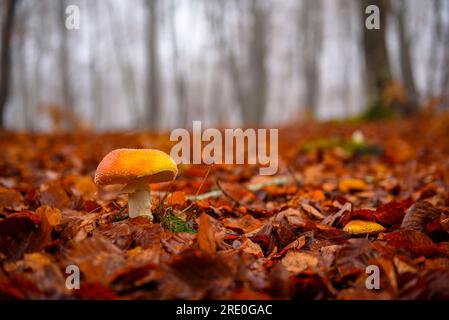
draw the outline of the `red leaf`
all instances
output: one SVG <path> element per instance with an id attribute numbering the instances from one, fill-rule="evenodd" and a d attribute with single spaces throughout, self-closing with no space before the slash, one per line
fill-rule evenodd
<path id="1" fill-rule="evenodd" d="M 400 248 L 409 252 L 417 256 L 431 256 L 442 251 L 427 235 L 419 231 L 405 229 L 407 230 L 399 230 L 391 233 L 384 236 L 387 241 L 387 244 L 391 246 L 396 248 Z"/>
<path id="2" fill-rule="evenodd" d="M 405 215 L 405 210 L 413 204 L 413 200 L 408 199 L 401 201 L 392 201 L 380 207 L 376 210 L 375 215 L 379 223 L 386 225 L 392 225 L 401 223 Z"/>

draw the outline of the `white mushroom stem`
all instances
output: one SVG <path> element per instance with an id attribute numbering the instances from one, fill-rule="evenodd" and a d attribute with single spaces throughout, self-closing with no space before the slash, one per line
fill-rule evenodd
<path id="1" fill-rule="evenodd" d="M 151 212 L 151 195 L 150 188 L 143 188 L 145 189 L 140 189 L 133 192 L 128 193 L 128 201 L 129 217 L 132 218 L 140 216 L 146 216 L 152 220 L 153 220 L 153 216 Z"/>

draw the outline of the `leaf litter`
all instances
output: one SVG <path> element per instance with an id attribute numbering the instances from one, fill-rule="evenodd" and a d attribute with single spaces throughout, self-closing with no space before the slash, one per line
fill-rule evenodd
<path id="1" fill-rule="evenodd" d="M 143 217 L 129 219 L 126 198 L 114 187 L 97 187 L 92 180 L 97 164 L 107 152 L 120 147 L 145 148 L 149 142 L 168 153 L 171 144 L 163 134 L 148 133 L 89 135 L 82 133 L 58 135 L 1 133 L 0 176 L 0 297 L 11 299 L 268 299 L 449 299 L 449 154 L 448 117 L 391 121 L 386 123 L 346 124 L 332 123 L 312 124 L 280 129 L 280 167 L 277 177 L 257 177 L 258 167 L 249 165 L 227 166 L 182 165 L 177 179 L 172 183 L 162 183 L 154 187 L 153 200 L 154 223 Z M 82 273 L 80 290 L 66 289 L 66 266 L 76 264 Z M 381 273 L 381 290 L 366 289 L 366 268 L 369 264 L 378 266 Z M 359 130 L 370 144 L 351 143 L 350 137 Z"/>

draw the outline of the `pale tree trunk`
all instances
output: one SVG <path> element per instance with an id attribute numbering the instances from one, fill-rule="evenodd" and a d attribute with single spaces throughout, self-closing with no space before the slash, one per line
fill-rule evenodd
<path id="1" fill-rule="evenodd" d="M 211 29 L 211 33 L 216 52 L 218 53 L 218 60 L 214 69 L 214 75 L 212 76 L 213 82 L 212 87 L 211 100 L 208 104 L 214 106 L 216 110 L 215 115 L 215 122 L 222 124 L 228 119 L 227 113 L 231 111 L 229 110 L 229 106 L 223 104 L 224 80 L 222 74 L 227 68 L 227 61 L 229 53 L 226 40 L 225 31 L 225 24 L 226 2 L 218 0 L 214 0 L 210 1 L 208 0 L 205 2 L 206 6 L 206 15 Z"/>
<path id="2" fill-rule="evenodd" d="M 232 84 L 241 112 L 243 122 L 247 125 L 259 125 L 264 119 L 267 97 L 267 72 L 266 67 L 267 37 L 268 11 L 265 1 L 255 0 L 251 0 L 249 8 L 249 18 L 251 19 L 249 27 L 249 38 L 247 50 L 248 56 L 248 62 L 242 66 L 238 64 L 234 50 L 229 43 L 227 46 L 227 62 Z M 245 15 L 244 11 L 238 14 Z"/>
<path id="3" fill-rule="evenodd" d="M 235 96 L 236 102 L 241 113 L 242 120 L 245 122 L 249 117 L 249 113 L 246 114 L 249 104 L 247 90 L 242 79 L 242 67 L 238 64 L 235 51 L 236 43 L 239 42 L 235 39 L 229 40 L 226 36 L 226 26 L 228 26 L 226 13 L 230 11 L 230 6 L 228 6 L 230 2 L 216 0 L 208 2 L 209 6 L 209 18 L 215 37 L 214 39 L 217 50 L 222 58 L 224 69 L 228 72 L 230 79 L 230 83 Z M 236 15 L 243 15 L 243 12 L 237 12 Z"/>
<path id="4" fill-rule="evenodd" d="M 160 78 L 159 67 L 158 44 L 158 12 L 159 0 L 146 0 L 148 16 L 147 19 L 148 24 L 147 33 L 147 85 L 146 108 L 145 120 L 147 125 L 152 129 L 156 129 L 158 127 L 160 114 Z"/>
<path id="5" fill-rule="evenodd" d="M 407 95 L 408 100 L 406 106 L 404 106 L 404 110 L 405 114 L 411 114 L 419 110 L 418 94 L 415 83 L 411 58 L 410 40 L 406 30 L 405 21 L 406 8 L 405 7 L 405 1 L 401 0 L 397 9 L 397 21 L 399 41 L 399 47 L 401 74 L 403 82 Z"/>
<path id="6" fill-rule="evenodd" d="M 352 50 L 351 45 L 354 40 L 354 28 L 352 20 L 350 17 L 354 14 L 354 1 L 343 1 L 338 9 L 339 11 L 339 19 L 341 23 L 343 33 L 343 38 L 341 41 L 341 46 L 340 48 L 342 56 L 342 60 L 343 70 L 341 76 L 341 98 L 344 105 L 343 111 L 345 117 L 349 117 L 351 113 L 351 87 L 350 74 L 352 62 Z"/>
<path id="7" fill-rule="evenodd" d="M 91 123 L 97 128 L 101 124 L 103 117 L 103 99 L 102 95 L 103 89 L 103 84 L 102 73 L 99 62 L 100 60 L 97 55 L 99 43 L 97 40 L 100 34 L 100 27 L 99 29 L 100 22 L 98 18 L 103 15 L 99 15 L 100 9 L 100 3 L 89 1 L 89 12 L 90 16 L 89 48 L 90 52 L 89 59 L 90 99 L 92 103 Z"/>
<path id="8" fill-rule="evenodd" d="M 109 20 L 109 32 L 113 40 L 114 49 L 113 49 L 117 64 L 120 70 L 120 74 L 122 82 L 123 93 L 126 98 L 129 110 L 132 112 L 135 125 L 140 125 L 140 113 L 137 98 L 137 92 L 134 71 L 130 63 L 133 60 L 130 56 L 128 51 L 126 42 L 127 40 L 126 32 L 123 32 L 125 26 L 114 22 L 112 18 L 118 16 L 113 10 L 113 6 L 108 6 Z"/>
<path id="9" fill-rule="evenodd" d="M 252 0 L 251 7 L 252 29 L 252 36 L 250 42 L 249 53 L 250 61 L 249 63 L 251 75 L 251 87 L 248 93 L 250 104 L 243 110 L 243 114 L 246 115 L 245 123 L 257 125 L 261 124 L 264 119 L 267 97 L 267 72 L 266 68 L 267 44 L 267 34 L 268 12 L 265 2 L 260 0 Z M 245 112 L 247 110 L 250 112 Z"/>
<path id="10" fill-rule="evenodd" d="M 433 48 L 430 53 L 429 61 L 427 67 L 427 92 L 430 98 L 434 98 L 436 91 L 436 77 L 438 69 L 438 51 L 437 49 L 438 45 L 443 38 L 442 33 L 442 19 L 441 14 L 442 4 L 442 0 L 433 0 L 432 3 L 432 22 L 431 43 L 430 48 Z"/>
<path id="11" fill-rule="evenodd" d="M 449 64 L 449 32 L 446 31 L 446 35 L 444 44 L 444 60 L 443 65 L 446 66 L 443 70 L 442 78 L 441 91 L 440 89 L 441 95 L 441 102 L 439 107 L 443 109 L 449 109 L 449 72 L 448 68 Z"/>
<path id="12" fill-rule="evenodd" d="M 186 80 L 186 76 L 184 66 L 182 64 L 181 58 L 179 52 L 177 35 L 175 23 L 174 19 L 176 12 L 176 1 L 172 0 L 170 4 L 168 16 L 169 16 L 169 21 L 170 31 L 172 46 L 172 62 L 174 73 L 174 86 L 178 109 L 180 124 L 187 127 L 188 121 L 188 116 L 189 104 L 187 92 Z"/>
<path id="13" fill-rule="evenodd" d="M 19 64 L 18 65 L 18 79 L 20 83 L 20 94 L 22 102 L 22 108 L 20 111 L 20 116 L 25 129 L 27 129 L 27 114 L 30 110 L 30 90 L 28 80 L 28 62 L 26 48 L 26 39 L 27 35 L 26 24 L 26 13 L 17 15 L 22 19 L 19 19 L 20 23 L 16 28 L 21 31 L 19 36 L 20 42 L 17 49 L 18 51 Z"/>
<path id="14" fill-rule="evenodd" d="M 68 109 L 70 114 L 72 114 L 74 106 L 73 95 L 71 91 L 70 74 L 70 69 L 68 39 L 68 30 L 65 25 L 66 20 L 66 16 L 65 11 L 67 4 L 65 0 L 59 0 L 58 3 L 59 4 L 58 13 L 60 21 L 60 39 L 59 62 L 60 72 L 62 91 L 63 107 Z"/>
<path id="15" fill-rule="evenodd" d="M 362 0 L 360 8 L 362 32 L 362 44 L 365 61 L 365 74 L 367 88 L 368 100 L 368 104 L 371 106 L 379 103 L 382 91 L 387 82 L 391 80 L 392 76 L 391 71 L 387 48 L 386 37 L 386 22 L 387 16 L 390 10 L 390 4 L 388 0 Z M 368 5 L 375 5 L 379 7 L 380 11 L 380 29 L 372 29 L 370 30 L 365 27 L 365 20 L 367 17 L 365 10 Z"/>
<path id="16" fill-rule="evenodd" d="M 39 22 L 41 26 L 41 30 L 35 34 L 37 51 L 35 58 L 33 71 L 34 93 L 35 101 L 34 99 L 34 104 L 31 109 L 27 112 L 26 119 L 26 126 L 29 130 L 33 131 L 36 126 L 35 120 L 36 108 L 41 105 L 41 97 L 44 85 L 42 77 L 42 59 L 47 50 L 46 42 L 47 38 L 45 35 L 48 34 L 48 25 L 46 22 L 48 15 L 48 7 L 46 3 L 42 1 L 39 6 L 38 10 Z"/>
<path id="17" fill-rule="evenodd" d="M 17 2 L 16 0 L 7 0 L 1 5 L 4 9 L 4 20 L 2 24 L 1 36 L 0 67 L 0 128 L 4 128 L 4 110 L 8 97 L 10 89 L 11 79 L 11 42 L 14 23 L 15 14 L 16 10 Z"/>
<path id="18" fill-rule="evenodd" d="M 323 29 L 322 14 L 323 8 L 321 0 L 304 0 L 301 7 L 298 18 L 298 32 L 301 45 L 300 51 L 302 55 L 302 78 L 305 86 L 304 105 L 306 108 L 306 113 L 308 117 L 316 117 L 317 101 L 319 90 L 319 58 L 322 45 Z"/>
<path id="19" fill-rule="evenodd" d="M 444 28 L 445 32 L 443 40 L 442 38 L 443 44 L 443 49 L 442 78 L 440 91 L 441 93 L 441 101 L 439 107 L 442 109 L 449 109 L 449 31 L 448 22 L 446 22 L 446 27 Z M 446 17 L 447 17 L 449 6 L 446 2 L 445 4 L 446 12 Z"/>

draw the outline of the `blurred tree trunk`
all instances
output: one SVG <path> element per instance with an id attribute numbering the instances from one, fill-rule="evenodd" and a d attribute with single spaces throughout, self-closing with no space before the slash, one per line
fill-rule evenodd
<path id="1" fill-rule="evenodd" d="M 112 38 L 114 55 L 117 61 L 117 65 L 120 70 L 120 74 L 123 90 L 123 94 L 126 98 L 129 109 L 133 116 L 135 125 L 141 126 L 140 119 L 140 113 L 137 98 L 137 92 L 134 73 L 131 63 L 133 60 L 130 56 L 127 48 L 130 46 L 126 43 L 128 38 L 126 35 L 126 25 L 121 25 L 119 21 L 114 20 L 114 16 L 118 20 L 120 15 L 116 13 L 113 6 L 108 6 L 109 22 L 108 24 L 110 33 Z"/>
<path id="2" fill-rule="evenodd" d="M 306 108 L 306 116 L 314 118 L 316 114 L 317 102 L 319 87 L 319 63 L 320 51 L 322 46 L 323 30 L 322 14 L 323 10 L 321 0 L 304 0 L 298 13 L 298 31 L 299 39 L 298 43 L 301 43 L 301 48 L 299 49 L 302 54 L 302 77 L 305 87 L 304 105 Z"/>
<path id="3" fill-rule="evenodd" d="M 147 20 L 148 23 L 147 34 L 147 88 L 145 122 L 152 129 L 156 129 L 159 123 L 160 105 L 160 78 L 159 67 L 158 44 L 158 12 L 159 0 L 146 0 L 147 10 L 148 15 Z"/>
<path id="4" fill-rule="evenodd" d="M 170 32 L 172 44 L 172 62 L 174 74 L 174 86 L 178 109 L 179 116 L 181 125 L 187 126 L 188 122 L 188 117 L 189 103 L 187 94 L 186 81 L 186 77 L 179 52 L 177 35 L 175 22 L 176 8 L 176 0 L 172 0 L 169 7 L 169 12 L 168 14 L 169 18 Z"/>
<path id="5" fill-rule="evenodd" d="M 35 118 L 37 114 L 36 109 L 41 107 L 41 99 L 45 85 L 42 75 L 42 68 L 43 70 L 42 61 L 44 56 L 47 52 L 48 48 L 48 37 L 45 36 L 49 33 L 48 22 L 48 5 L 46 2 L 42 1 L 39 6 L 37 12 L 39 18 L 38 22 L 40 26 L 39 31 L 35 33 L 36 45 L 36 51 L 32 79 L 34 87 L 33 86 L 35 100 L 34 101 L 34 105 L 31 106 L 26 115 L 26 126 L 29 131 L 34 131 L 37 125 Z"/>
<path id="6" fill-rule="evenodd" d="M 448 28 L 449 22 L 446 22 L 446 27 L 444 28 L 445 32 L 443 40 L 443 52 L 442 75 L 440 93 L 441 91 L 441 101 L 438 108 L 444 109 L 442 108 L 449 109 L 449 26 Z M 439 14 L 446 14 L 446 18 L 449 11 L 449 7 L 448 3 L 445 3 L 446 7 L 446 11 Z"/>
<path id="7" fill-rule="evenodd" d="M 362 32 L 362 45 L 365 62 L 365 75 L 368 97 L 368 106 L 378 105 L 381 102 L 380 99 L 384 86 L 391 80 L 392 76 L 388 54 L 386 39 L 386 20 L 390 10 L 390 5 L 389 0 L 362 0 L 360 10 L 362 21 L 361 20 Z M 365 21 L 368 16 L 365 12 L 366 7 L 370 5 L 376 5 L 380 10 L 380 29 L 372 29 L 370 30 L 365 27 Z"/>
<path id="8" fill-rule="evenodd" d="M 70 76 L 69 47 L 68 49 L 68 30 L 65 25 L 66 21 L 66 15 L 65 11 L 67 6 L 66 0 L 58 0 L 59 7 L 58 13 L 60 20 L 60 24 L 59 28 L 60 32 L 60 42 L 59 61 L 63 100 L 63 107 L 68 109 L 72 113 L 74 108 L 73 95 L 71 91 Z"/>
<path id="9" fill-rule="evenodd" d="M 407 115 L 411 114 L 419 110 L 418 93 L 416 89 L 411 58 L 410 41 L 406 28 L 405 23 L 405 16 L 406 12 L 405 1 L 401 0 L 397 9 L 396 17 L 398 29 L 399 43 L 400 64 L 401 74 L 403 82 L 407 95 L 408 100 L 403 107 L 403 112 Z"/>
<path id="10" fill-rule="evenodd" d="M 252 0 L 249 2 L 243 2 L 235 1 L 236 9 L 235 14 L 239 17 L 244 17 L 248 16 L 249 20 L 247 26 L 241 33 L 247 35 L 249 39 L 239 44 L 239 39 L 227 39 L 225 27 L 229 24 L 225 20 L 225 13 L 230 10 L 230 6 L 226 7 L 227 3 L 224 1 L 211 2 L 209 13 L 209 19 L 216 34 L 215 39 L 217 48 L 224 57 L 224 63 L 231 79 L 231 85 L 234 92 L 236 101 L 240 110 L 241 118 L 245 125 L 257 125 L 263 122 L 265 117 L 267 97 L 267 74 L 266 65 L 267 51 L 268 11 L 267 2 L 260 0 Z M 247 57 L 247 59 L 238 59 L 237 55 Z"/>
<path id="11" fill-rule="evenodd" d="M 251 7 L 251 16 L 252 20 L 251 33 L 251 38 L 249 44 L 249 60 L 251 88 L 247 94 L 250 102 L 249 105 L 243 107 L 242 113 L 246 124 L 251 124 L 258 125 L 262 123 L 264 119 L 267 97 L 267 73 L 266 69 L 267 43 L 267 32 L 268 14 L 267 5 L 264 1 L 256 0 L 252 0 Z"/>
<path id="12" fill-rule="evenodd" d="M 102 15 L 98 14 L 102 11 L 100 7 L 101 3 L 89 1 L 90 24 L 89 25 L 90 29 L 89 36 L 89 59 L 90 99 L 92 103 L 92 108 L 91 121 L 93 125 L 97 127 L 100 126 L 103 118 L 103 100 L 102 91 L 103 85 L 102 72 L 100 66 L 100 60 L 96 54 L 99 50 L 98 36 L 101 34 L 99 25 L 100 25 L 99 19 Z"/>
<path id="13" fill-rule="evenodd" d="M 5 1 L 2 5 L 4 8 L 4 20 L 2 26 L 1 38 L 0 65 L 0 128 L 4 128 L 4 107 L 5 107 L 10 89 L 11 77 L 11 42 L 15 15 L 17 2 L 16 0 L 3 0 Z"/>
<path id="14" fill-rule="evenodd" d="M 442 5 L 442 0 L 433 0 L 432 3 L 432 12 L 431 41 L 430 48 L 433 48 L 430 53 L 429 61 L 427 67 L 427 92 L 431 99 L 436 95 L 436 78 L 438 67 L 438 44 L 442 39 L 442 28 L 443 30 L 442 23 L 441 11 Z"/>
<path id="15" fill-rule="evenodd" d="M 21 13 L 17 13 L 18 17 L 16 27 L 19 32 L 20 29 L 19 38 L 20 42 L 17 47 L 18 54 L 17 57 L 19 61 L 18 65 L 18 78 L 20 85 L 20 95 L 22 102 L 22 109 L 20 110 L 22 123 L 26 129 L 28 129 L 27 124 L 28 113 L 30 112 L 30 87 L 28 81 L 29 72 L 26 45 L 27 32 L 26 27 L 26 12 Z"/>
<path id="16" fill-rule="evenodd" d="M 227 69 L 227 60 L 233 54 L 228 48 L 225 32 L 225 21 L 227 9 L 226 2 L 218 0 L 212 0 L 210 1 L 206 1 L 206 17 L 209 24 L 210 24 L 212 39 L 218 56 L 216 66 L 214 69 L 213 80 L 209 105 L 213 106 L 216 111 L 215 114 L 215 121 L 218 123 L 223 124 L 227 121 L 229 109 L 229 105 L 224 105 L 224 98 L 225 82 L 224 77 L 220 75 Z"/>

